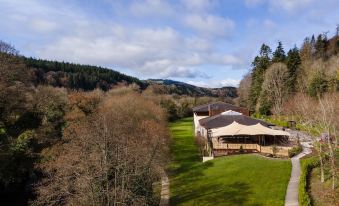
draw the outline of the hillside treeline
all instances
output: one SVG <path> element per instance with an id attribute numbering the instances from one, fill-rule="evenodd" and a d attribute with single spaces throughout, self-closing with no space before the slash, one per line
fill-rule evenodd
<path id="1" fill-rule="evenodd" d="M 263 44 L 260 49 L 259 55 L 254 58 L 251 71 L 243 78 L 238 89 L 239 97 L 238 101 L 241 106 L 248 107 L 253 112 L 266 115 L 273 114 L 282 114 L 283 104 L 291 97 L 298 93 L 304 93 L 312 97 L 316 97 L 325 93 L 338 91 L 339 87 L 339 36 L 337 31 L 335 36 L 329 39 L 326 34 L 320 34 L 316 37 L 313 35 L 305 39 L 300 49 L 296 47 L 292 48 L 286 53 L 281 42 L 279 42 L 277 47 L 273 52 L 268 45 Z"/>
<path id="2" fill-rule="evenodd" d="M 48 85 L 56 87 L 63 87 L 73 89 L 79 89 L 87 91 L 92 90 L 96 88 L 106 91 L 110 89 L 115 85 L 119 83 L 131 84 L 134 83 L 138 85 L 142 88 L 146 87 L 146 85 L 138 79 L 121 73 L 110 69 L 95 66 L 76 64 L 64 62 L 52 61 L 38 59 L 32 58 L 28 58 L 22 57 L 24 62 L 34 75 L 34 80 L 35 84 L 39 84 Z"/>
<path id="3" fill-rule="evenodd" d="M 172 80 L 162 79 L 148 79 L 150 80 L 146 80 L 146 83 L 153 87 L 154 92 L 158 94 L 168 94 L 185 95 L 195 97 L 207 96 L 211 97 L 224 98 L 230 100 L 237 97 L 237 89 L 234 87 L 228 86 L 230 87 L 214 88 L 208 88 L 200 87 L 182 82 Z"/>
<path id="4" fill-rule="evenodd" d="M 35 85 L 36 76 L 21 57 L 17 56 L 17 51 L 8 44 L 1 44 L 0 49 L 0 179 L 0 205 L 115 205 L 119 204 L 128 205 L 155 205 L 159 203 L 158 194 L 154 188 L 160 180 L 160 175 L 168 158 L 168 133 L 166 125 L 166 113 L 159 104 L 144 96 L 137 90 L 132 87 L 123 87 L 112 89 L 106 92 L 99 89 L 86 92 L 44 85 Z"/>
<path id="5" fill-rule="evenodd" d="M 314 147 L 312 154 L 316 156 L 317 165 L 314 166 L 319 172 L 321 187 L 326 188 L 328 201 L 335 205 L 337 194 L 337 176 L 338 142 L 337 134 L 339 133 L 339 52 L 339 28 L 337 28 L 336 35 L 329 40 L 325 34 L 321 34 L 316 37 L 314 35 L 305 39 L 299 50 L 297 47 L 290 49 L 286 55 L 281 41 L 273 53 L 268 45 L 263 44 L 260 50 L 260 54 L 256 56 L 252 64 L 251 72 L 244 77 L 241 82 L 239 88 L 239 105 L 248 107 L 254 113 L 256 117 L 262 117 L 266 115 L 272 115 L 268 118 L 278 123 L 285 123 L 289 120 L 296 121 L 296 128 L 308 134 Z M 311 205 L 310 195 L 304 192 L 299 197 L 302 204 L 307 205 Z M 304 180 L 304 189 L 309 188 L 309 181 Z M 313 168 L 309 168 L 307 172 L 309 173 Z"/>

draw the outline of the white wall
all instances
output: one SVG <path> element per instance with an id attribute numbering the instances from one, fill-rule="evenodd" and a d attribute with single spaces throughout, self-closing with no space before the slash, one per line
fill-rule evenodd
<path id="1" fill-rule="evenodd" d="M 210 116 L 200 116 L 196 115 L 196 113 L 193 114 L 194 122 L 194 131 L 195 135 L 197 135 L 199 131 L 201 134 L 202 130 L 200 129 L 204 128 L 200 126 L 199 120 L 200 120 L 204 118 L 208 117 Z"/>

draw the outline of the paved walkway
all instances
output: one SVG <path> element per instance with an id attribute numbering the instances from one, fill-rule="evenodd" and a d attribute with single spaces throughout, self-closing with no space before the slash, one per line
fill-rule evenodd
<path id="1" fill-rule="evenodd" d="M 168 206 L 169 204 L 169 180 L 167 175 L 165 171 L 163 169 L 161 177 L 161 197 L 159 206 Z"/>
<path id="2" fill-rule="evenodd" d="M 291 158 L 292 166 L 292 170 L 291 175 L 286 194 L 285 201 L 285 206 L 297 206 L 299 205 L 298 201 L 298 197 L 299 181 L 301 172 L 300 167 L 300 158 L 310 153 L 311 153 L 311 143 L 309 142 L 301 142 L 301 143 L 303 150 L 301 153 Z"/>

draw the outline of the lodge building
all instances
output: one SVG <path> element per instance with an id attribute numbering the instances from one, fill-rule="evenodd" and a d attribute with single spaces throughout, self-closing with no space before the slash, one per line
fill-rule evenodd
<path id="1" fill-rule="evenodd" d="M 203 136 L 206 140 L 206 152 L 209 157 L 214 157 L 238 153 L 261 153 L 270 154 L 278 156 L 288 156 L 288 150 L 292 148 L 289 139 L 290 135 L 288 132 L 271 128 L 273 125 L 264 121 L 250 117 L 248 109 L 221 102 L 217 102 L 198 106 L 193 108 L 194 126 L 194 131 L 196 136 Z"/>

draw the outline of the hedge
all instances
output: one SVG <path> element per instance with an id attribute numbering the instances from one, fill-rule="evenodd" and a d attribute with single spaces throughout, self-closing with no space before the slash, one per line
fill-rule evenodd
<path id="1" fill-rule="evenodd" d="M 317 157 L 309 157 L 311 158 L 303 159 L 301 161 L 301 174 L 299 184 L 299 204 L 302 206 L 311 206 L 311 199 L 309 195 L 307 190 L 308 186 L 308 180 L 311 170 L 319 165 L 319 161 Z"/>

